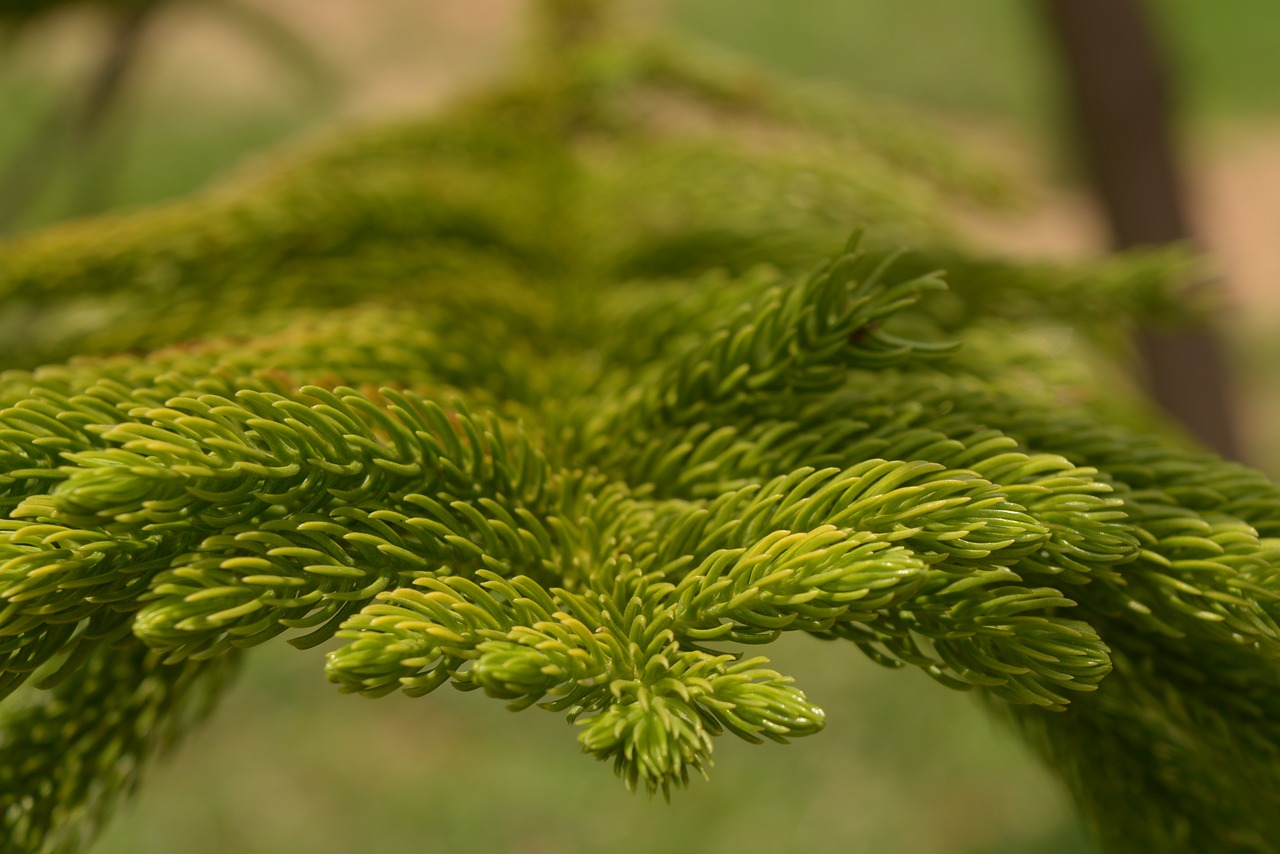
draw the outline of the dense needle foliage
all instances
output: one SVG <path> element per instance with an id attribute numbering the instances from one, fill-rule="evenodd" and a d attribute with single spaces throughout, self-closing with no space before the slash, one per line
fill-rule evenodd
<path id="1" fill-rule="evenodd" d="M 242 650 L 283 634 L 297 647 L 335 640 L 326 675 L 339 689 L 372 696 L 453 686 L 568 715 L 583 749 L 610 763 L 630 786 L 666 793 L 707 769 L 715 736 L 784 740 L 821 730 L 825 713 L 755 651 L 788 630 L 812 633 L 892 667 L 917 666 L 947 687 L 980 691 L 1045 753 L 1111 851 L 1265 851 L 1280 834 L 1279 493 L 1262 475 L 1193 450 L 1153 427 L 1107 356 L 1126 316 L 1171 310 L 1176 261 L 1142 256 L 1084 270 L 1006 263 L 969 254 L 946 234 L 946 210 L 999 195 L 1000 186 L 950 155 L 947 144 L 872 110 L 662 48 L 594 49 L 429 121 L 355 134 L 321 148 L 286 152 L 210 192 L 167 207 L 60 227 L 0 246 L 0 503 L 1 832 L 9 851 L 77 850 L 155 755 L 207 712 Z"/>

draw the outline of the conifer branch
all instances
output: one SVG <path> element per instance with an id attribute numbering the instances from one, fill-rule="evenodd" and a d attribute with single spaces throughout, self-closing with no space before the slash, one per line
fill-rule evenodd
<path id="1" fill-rule="evenodd" d="M 132 768 L 187 729 L 216 693 L 238 652 L 283 635 L 300 648 L 338 638 L 325 673 L 343 692 L 424 695 L 445 684 L 567 716 L 584 751 L 611 763 L 629 786 L 668 793 L 709 768 L 716 736 L 780 740 L 817 733 L 826 718 L 787 677 L 744 653 L 796 631 L 844 641 L 886 667 L 916 666 L 947 687 L 975 692 L 1012 719 L 1066 780 L 1113 850 L 1254 850 L 1276 836 L 1280 756 L 1280 491 L 1262 475 L 1178 444 L 1132 407 L 1098 347 L 1131 314 L 1166 306 L 1182 274 L 1169 258 L 1126 259 L 1098 269 L 1025 267 L 972 256 L 911 225 L 919 187 L 957 187 L 955 174 L 922 174 L 927 156 L 889 157 L 871 119 L 822 121 L 810 96 L 754 103 L 737 74 L 645 54 L 598 95 L 609 109 L 553 131 L 563 105 L 538 82 L 506 88 L 437 120 L 352 136 L 216 191 L 157 210 L 67 226 L 0 246 L 1 354 L 14 369 L 0 375 L 0 676 L 7 770 L 0 775 L 0 818 L 18 850 L 74 849 L 137 778 Z M 684 139 L 639 107 L 667 97 L 723 121 L 774 121 L 804 157 Z M 1064 314 L 1099 322 L 1082 366 L 1009 336 L 1011 322 L 1034 330 Z M 857 217 L 883 221 L 869 234 L 914 235 L 924 251 L 901 256 L 862 233 L 810 275 L 816 251 Z M 813 159 L 817 189 L 789 206 L 798 159 Z M 936 260 L 954 268 L 957 294 L 945 295 Z"/>

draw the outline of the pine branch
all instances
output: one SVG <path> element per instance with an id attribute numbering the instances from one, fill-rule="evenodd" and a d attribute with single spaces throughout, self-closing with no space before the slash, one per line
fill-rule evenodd
<path id="1" fill-rule="evenodd" d="M 860 125 L 749 97 L 732 73 L 660 62 L 650 55 L 625 63 L 580 125 L 559 126 L 563 104 L 538 81 L 497 91 L 440 119 L 351 136 L 217 191 L 156 210 L 64 227 L 0 247 L 0 321 L 14 366 L 76 358 L 0 377 L 0 693 L 10 717 L 0 811 L 19 850 L 74 849 L 136 779 L 114 756 L 142 760 L 186 729 L 239 651 L 284 635 L 297 647 L 339 638 L 326 675 L 344 692 L 424 695 L 445 684 L 567 716 L 584 751 L 611 763 L 629 786 L 668 793 L 708 770 L 717 736 L 779 740 L 817 733 L 826 718 L 787 677 L 739 651 L 796 631 L 846 641 L 886 667 L 916 666 L 946 687 L 974 691 L 1012 718 L 1064 778 L 1113 850 L 1254 850 L 1277 835 L 1280 701 L 1280 492 L 1262 475 L 1182 446 L 1132 406 L 1100 346 L 1132 313 L 1160 308 L 1179 281 L 1178 265 L 1156 257 L 1070 270 L 996 263 L 926 237 L 918 254 L 902 256 L 861 235 L 806 277 L 812 253 L 856 215 L 882 220 L 883 234 L 937 235 L 914 226 L 916 189 L 966 184 L 916 152 L 889 158 L 893 131 L 857 143 Z M 741 142 L 715 146 L 643 117 L 655 98 L 730 121 L 772 121 L 799 146 L 786 156 Z M 1063 311 L 1101 324 L 1061 353 L 1025 342 Z M 955 268 L 959 295 L 945 295 L 936 260 Z"/>

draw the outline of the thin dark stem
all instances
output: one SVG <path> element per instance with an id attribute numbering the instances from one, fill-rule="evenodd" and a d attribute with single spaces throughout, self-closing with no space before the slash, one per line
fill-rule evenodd
<path id="1" fill-rule="evenodd" d="M 80 151 L 87 151 L 93 143 L 101 137 L 103 128 L 120 101 L 130 75 L 140 59 L 147 29 L 164 0 L 150 0 L 121 15 L 113 38 L 90 85 L 77 117 L 72 145 Z M 112 193 L 111 181 L 114 171 L 107 169 L 90 169 L 77 181 L 77 193 L 73 203 L 76 213 L 87 213 L 105 208 Z"/>
<path id="2" fill-rule="evenodd" d="M 11 229 L 53 177 L 58 164 L 73 150 L 86 148 L 100 132 L 104 123 L 118 103 L 129 73 L 139 58 L 146 28 L 163 0 L 153 0 L 128 8 L 117 20 L 113 36 L 96 70 L 90 79 L 84 98 L 69 111 L 59 110 L 51 114 L 12 160 L 0 179 L 0 233 Z M 77 205 L 81 207 L 104 194 L 103 179 L 87 178 Z"/>

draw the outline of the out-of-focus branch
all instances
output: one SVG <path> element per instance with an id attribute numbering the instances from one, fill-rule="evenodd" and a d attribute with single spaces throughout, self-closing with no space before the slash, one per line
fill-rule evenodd
<path id="1" fill-rule="evenodd" d="M 118 106 L 142 54 L 147 31 L 157 12 L 168 0 L 151 0 L 121 11 L 111 40 L 96 72 L 90 80 L 73 129 L 72 149 L 81 153 L 88 152 L 95 141 L 102 136 L 102 128 Z M 106 207 L 113 193 L 114 169 L 88 170 L 80 176 L 73 201 L 72 214 L 91 213 Z"/>
<path id="2" fill-rule="evenodd" d="M 91 136 L 96 132 L 117 102 L 130 72 L 136 65 L 140 55 L 145 31 L 157 11 L 164 4 L 164 0 L 153 0 L 122 11 L 117 21 L 113 37 L 89 86 L 78 117 L 76 132 L 82 140 Z"/>
<path id="3" fill-rule="evenodd" d="M 84 148 L 96 135 L 118 102 L 130 72 L 136 66 L 144 41 L 145 31 L 165 0 L 150 0 L 146 2 L 127 5 L 118 11 L 112 38 L 89 82 L 85 96 L 68 111 L 54 111 L 12 160 L 0 179 L 0 233 L 12 228 L 33 200 L 53 176 L 55 167 L 69 151 Z M 102 190 L 91 187 L 81 192 L 100 195 Z"/>
<path id="4" fill-rule="evenodd" d="M 334 68 L 317 48 L 280 18 L 260 5 L 242 0 L 202 0 L 204 6 L 218 13 L 244 35 L 256 40 L 266 53 L 296 75 L 296 79 L 305 86 L 316 102 L 322 102 L 331 97 L 339 87 L 340 82 Z"/>
<path id="5" fill-rule="evenodd" d="M 1190 237 L 1170 125 L 1170 94 L 1164 63 L 1140 0 L 1042 0 L 1043 9 L 1061 56 L 1075 116 L 1081 152 L 1109 225 L 1115 249 L 1180 242 Z M 1221 342 L 1210 327 L 1176 330 L 1138 329 L 1135 342 L 1144 365 L 1151 395 L 1199 439 L 1226 457 L 1239 457 L 1239 446 L 1231 406 L 1230 386 Z"/>
<path id="6" fill-rule="evenodd" d="M 72 155 L 82 154 L 101 138 L 104 125 L 118 105 L 145 46 L 148 29 L 160 10 L 172 4 L 173 0 L 99 0 L 103 12 L 112 16 L 112 37 L 86 83 L 83 96 L 51 112 L 0 174 L 0 234 L 13 227 Z M 320 55 L 280 20 L 249 3 L 231 0 L 200 0 L 203 4 L 224 16 L 241 31 L 259 41 L 267 51 L 295 71 L 318 101 L 336 89 L 335 75 Z M 87 169 L 78 181 L 73 212 L 90 212 L 105 206 L 109 196 L 112 169 Z M 10 37 L 38 18 L 77 4 L 74 0 L 47 0 L 28 9 L 0 9 L 0 20 Z"/>

